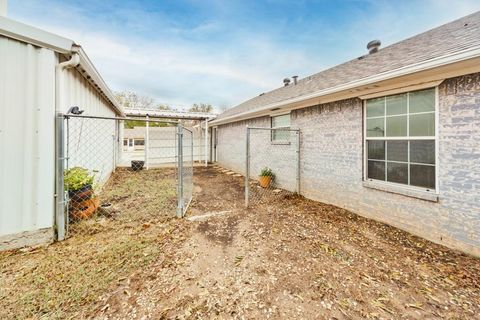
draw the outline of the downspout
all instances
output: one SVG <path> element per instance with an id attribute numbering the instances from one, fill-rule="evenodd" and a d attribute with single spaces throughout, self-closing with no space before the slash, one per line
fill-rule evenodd
<path id="1" fill-rule="evenodd" d="M 63 89 L 63 70 L 77 66 L 80 62 L 80 58 L 77 53 L 73 53 L 70 60 L 57 64 L 56 69 L 55 77 L 56 83 L 56 87 L 55 106 L 57 112 L 61 112 L 68 109 L 63 105 L 64 90 Z"/>
<path id="2" fill-rule="evenodd" d="M 60 241 L 64 240 L 67 234 L 67 216 L 64 181 L 63 177 L 65 166 L 65 157 L 66 157 L 64 149 L 65 138 L 64 127 L 64 119 L 62 113 L 66 110 L 66 106 L 63 105 L 64 101 L 63 78 L 63 70 L 77 66 L 80 61 L 79 55 L 77 53 L 73 53 L 70 60 L 57 64 L 55 71 L 55 108 L 56 118 L 55 135 L 55 204 L 54 223 L 56 234 L 56 240 Z"/>

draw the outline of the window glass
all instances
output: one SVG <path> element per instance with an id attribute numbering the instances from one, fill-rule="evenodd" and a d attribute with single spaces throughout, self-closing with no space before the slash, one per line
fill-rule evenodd
<path id="1" fill-rule="evenodd" d="M 274 141 L 289 141 L 290 137 L 290 131 L 278 129 L 279 130 L 273 130 L 272 133 L 272 137 Z"/>
<path id="2" fill-rule="evenodd" d="M 124 139 L 123 141 L 123 145 L 126 146 L 128 146 L 128 139 Z"/>
<path id="3" fill-rule="evenodd" d="M 410 162 L 416 163 L 435 164 L 435 140 L 415 140 L 410 142 Z"/>
<path id="4" fill-rule="evenodd" d="M 381 180 L 385 180 L 385 162 L 381 161 L 373 161 L 369 160 L 368 163 L 368 178 L 372 179 Z"/>
<path id="5" fill-rule="evenodd" d="M 393 137 L 406 136 L 407 134 L 407 116 L 394 116 L 392 117 L 387 117 L 386 120 L 386 136 L 389 137 Z"/>
<path id="6" fill-rule="evenodd" d="M 435 113 L 428 113 L 426 114 L 422 114 L 410 115 L 409 123 L 410 129 L 410 136 L 435 136 Z"/>
<path id="7" fill-rule="evenodd" d="M 424 165 L 410 164 L 410 184 L 414 186 L 423 187 L 433 189 L 435 189 L 435 166 Z"/>
<path id="8" fill-rule="evenodd" d="M 137 146 L 143 146 L 144 144 L 144 140 L 134 140 L 134 144 Z"/>
<path id="9" fill-rule="evenodd" d="M 387 181 L 397 183 L 408 184 L 408 165 L 407 163 L 387 162 Z"/>
<path id="10" fill-rule="evenodd" d="M 435 89 L 430 89 L 418 91 L 412 92 L 409 93 L 409 112 L 411 113 L 426 112 L 435 111 Z"/>
<path id="11" fill-rule="evenodd" d="M 384 160 L 385 158 L 385 141 L 379 140 L 371 140 L 373 141 L 368 141 L 368 159 L 375 159 Z"/>
<path id="12" fill-rule="evenodd" d="M 379 98 L 367 100 L 367 117 L 373 117 L 384 116 L 385 114 L 385 98 L 383 97 Z"/>
<path id="13" fill-rule="evenodd" d="M 367 178 L 409 185 L 429 189 L 435 189 L 436 158 L 435 141 L 435 115 L 436 89 L 433 88 L 366 100 L 365 105 L 366 148 L 365 155 L 367 162 Z"/>
<path id="14" fill-rule="evenodd" d="M 386 113 L 387 115 L 391 115 L 406 114 L 407 112 L 407 94 L 405 93 L 406 94 L 395 95 L 386 97 Z"/>
<path id="15" fill-rule="evenodd" d="M 283 115 L 271 117 L 271 127 L 274 128 L 289 128 L 290 126 L 290 114 L 285 114 L 287 115 Z M 289 141 L 290 135 L 290 131 L 286 130 L 272 130 L 271 135 L 271 137 L 272 141 L 287 142 Z"/>
<path id="16" fill-rule="evenodd" d="M 367 119 L 367 137 L 383 137 L 384 135 L 384 118 L 376 118 L 372 119 Z"/>
<path id="17" fill-rule="evenodd" d="M 387 144 L 387 160 L 398 161 L 407 162 L 408 160 L 408 141 L 400 141 L 394 140 L 396 141 L 388 141 Z"/>
<path id="18" fill-rule="evenodd" d="M 290 125 L 290 114 L 286 114 L 288 115 L 283 115 L 272 117 L 272 128 L 281 127 L 289 127 Z"/>

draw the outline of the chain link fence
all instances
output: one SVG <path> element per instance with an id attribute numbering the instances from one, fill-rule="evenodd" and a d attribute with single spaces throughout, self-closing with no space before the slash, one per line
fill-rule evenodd
<path id="1" fill-rule="evenodd" d="M 278 197 L 282 197 L 286 194 L 300 193 L 300 131 L 296 129 L 284 128 L 273 129 L 269 128 L 247 127 L 245 191 L 245 204 L 247 207 L 256 205 L 271 201 Z"/>
<path id="2" fill-rule="evenodd" d="M 184 216 L 192 198 L 193 192 L 193 176 L 194 154 L 193 132 L 185 127 L 178 126 L 179 146 L 178 147 L 179 154 L 178 155 L 178 169 L 179 167 L 178 175 L 180 182 L 178 185 L 178 197 L 177 216 L 182 217 Z"/>
<path id="3" fill-rule="evenodd" d="M 142 224 L 177 215 L 182 217 L 187 209 L 192 196 L 193 182 L 193 160 L 191 154 L 193 139 L 184 132 L 191 132 L 178 123 L 157 120 L 99 117 L 72 115 L 62 115 L 57 118 L 57 195 L 65 195 L 57 200 L 57 226 L 59 240 L 79 232 L 92 232 L 110 225 L 108 221 L 114 220 L 130 224 Z M 154 152 L 145 153 L 149 143 L 154 145 Z M 133 131 L 130 125 L 133 120 L 136 124 Z M 63 214 L 64 227 L 59 218 Z M 153 138 L 148 137 L 154 131 Z"/>

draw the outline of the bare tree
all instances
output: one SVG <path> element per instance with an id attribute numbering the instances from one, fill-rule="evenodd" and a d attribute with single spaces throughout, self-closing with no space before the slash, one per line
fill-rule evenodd
<path id="1" fill-rule="evenodd" d="M 190 109 L 189 110 L 189 111 L 194 112 L 202 112 L 209 113 L 213 112 L 213 107 L 211 104 L 199 103 L 201 104 L 194 103 Z"/>
<path id="2" fill-rule="evenodd" d="M 160 104 L 156 103 L 155 99 L 149 96 L 141 95 L 137 93 L 130 91 L 123 91 L 121 92 L 116 92 L 115 95 L 116 97 L 123 106 L 123 107 L 128 108 L 149 109 L 170 110 L 172 109 L 169 105 L 165 104 Z"/>

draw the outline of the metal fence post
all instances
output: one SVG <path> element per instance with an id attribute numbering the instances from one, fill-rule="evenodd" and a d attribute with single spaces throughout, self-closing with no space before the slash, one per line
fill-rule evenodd
<path id="1" fill-rule="evenodd" d="M 194 158 L 194 145 L 193 140 L 194 142 L 193 135 L 193 131 L 191 134 L 190 144 L 191 146 L 191 163 L 192 177 L 193 175 Z M 192 182 L 193 184 L 193 181 Z"/>
<path id="2" fill-rule="evenodd" d="M 246 131 L 246 160 L 245 181 L 245 206 L 248 207 L 249 205 L 249 186 L 250 166 L 250 130 L 247 124 Z"/>
<path id="3" fill-rule="evenodd" d="M 204 148 L 205 158 L 205 167 L 208 167 L 208 117 L 205 121 L 205 144 Z"/>
<path id="4" fill-rule="evenodd" d="M 183 200 L 183 182 L 184 184 L 183 177 L 183 128 L 181 124 L 178 124 L 177 127 L 178 150 L 178 179 L 177 186 L 178 190 L 177 195 L 178 199 L 177 212 L 177 217 L 180 217 L 179 218 L 183 216 L 183 209 L 184 205 Z"/>
<path id="5" fill-rule="evenodd" d="M 144 145 L 145 151 L 145 164 L 147 171 L 149 168 L 149 117 L 147 113 L 146 118 L 146 129 Z"/>
<path id="6" fill-rule="evenodd" d="M 58 241 L 64 240 L 66 236 L 66 225 L 67 221 L 66 216 L 66 198 L 64 185 L 65 153 L 64 146 L 65 140 L 64 133 L 64 114 L 58 113 L 55 120 L 55 140 L 56 168 L 55 179 L 56 183 L 55 192 L 55 204 L 56 202 L 55 211 L 55 221 L 56 237 Z"/>
<path id="7" fill-rule="evenodd" d="M 297 136 L 296 143 L 297 143 L 296 154 L 296 160 L 297 164 L 296 173 L 296 190 L 297 194 L 300 194 L 300 130 L 297 130 L 296 132 Z"/>

